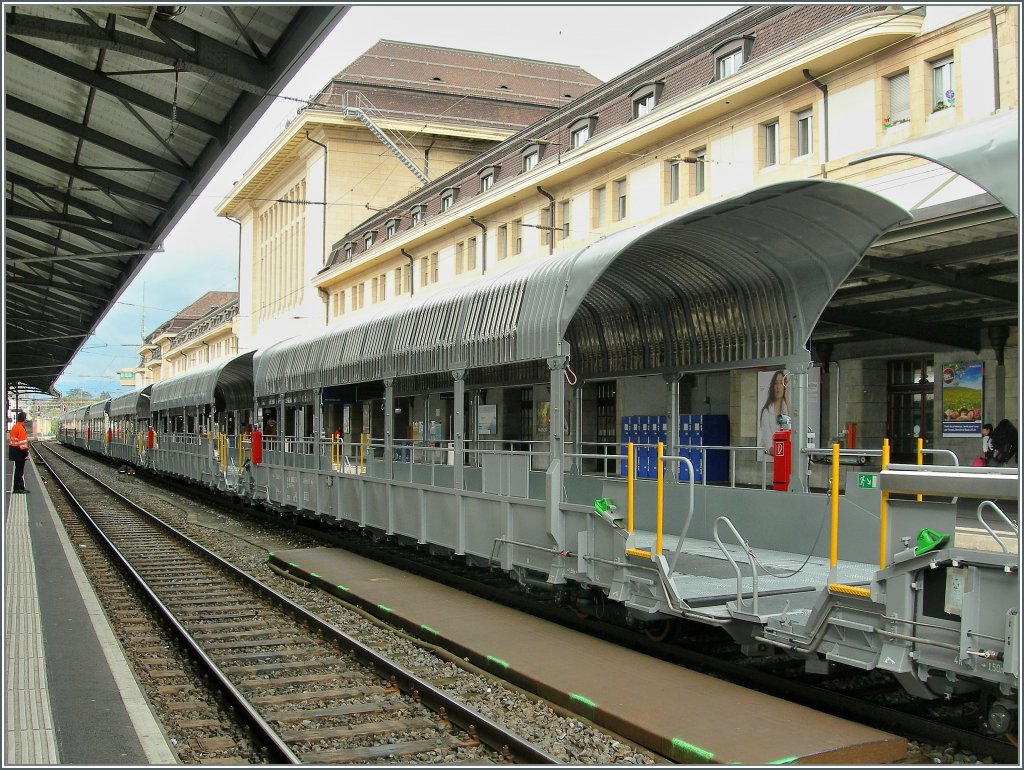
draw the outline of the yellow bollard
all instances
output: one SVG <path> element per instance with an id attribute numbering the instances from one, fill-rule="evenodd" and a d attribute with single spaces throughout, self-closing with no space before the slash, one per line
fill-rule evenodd
<path id="1" fill-rule="evenodd" d="M 627 532 L 632 532 L 634 524 L 634 487 L 635 465 L 635 450 L 633 442 L 627 443 Z"/>
<path id="2" fill-rule="evenodd" d="M 832 448 L 831 487 L 831 525 L 830 548 L 830 568 L 834 571 L 837 565 L 838 543 L 839 509 L 839 497 L 840 469 L 839 461 L 840 455 L 840 447 L 838 443 L 833 443 Z"/>
<path id="3" fill-rule="evenodd" d="M 919 466 L 923 465 L 923 446 L 924 442 L 923 438 L 917 438 L 917 465 Z M 919 493 L 916 497 L 917 501 L 919 502 L 923 501 L 923 494 Z"/>
<path id="4" fill-rule="evenodd" d="M 880 552 L 879 565 L 880 569 L 884 569 L 886 565 L 886 544 L 888 490 L 882 490 L 881 494 L 880 513 Z M 883 439 L 881 469 L 884 471 L 889 463 L 890 453 L 889 439 Z"/>
<path id="5" fill-rule="evenodd" d="M 654 551 L 652 551 L 652 560 L 662 551 L 663 529 L 664 501 L 664 480 L 663 457 L 664 444 L 660 441 L 657 446 L 657 495 L 656 518 L 656 542 Z"/>

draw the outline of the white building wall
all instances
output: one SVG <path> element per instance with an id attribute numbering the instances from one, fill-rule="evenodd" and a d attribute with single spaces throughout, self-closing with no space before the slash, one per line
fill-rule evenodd
<path id="1" fill-rule="evenodd" d="M 239 257 L 241 266 L 238 279 L 239 303 L 239 313 L 241 317 L 238 324 L 239 346 L 240 350 L 252 349 L 256 331 L 254 327 L 253 315 L 254 237 L 253 229 L 255 220 L 251 215 L 240 220 L 240 226 Z"/>
<path id="2" fill-rule="evenodd" d="M 747 126 L 730 132 L 711 141 L 708 150 L 708 157 L 711 167 L 707 178 L 713 198 L 722 197 L 751 186 L 754 180 L 754 158 L 755 140 L 754 127 Z"/>
<path id="3" fill-rule="evenodd" d="M 865 152 L 876 145 L 876 128 L 879 124 L 875 111 L 875 81 L 866 81 L 851 87 L 829 91 L 829 150 L 830 160 L 840 159 L 846 156 Z"/>
<path id="4" fill-rule="evenodd" d="M 964 120 L 970 120 L 989 115 L 995 110 L 993 57 L 991 39 L 979 38 L 965 43 L 959 49 L 959 64 L 961 71 L 958 80 L 960 84 L 957 100 L 962 106 Z"/>
<path id="5" fill-rule="evenodd" d="M 660 169 L 661 162 L 656 163 L 637 169 L 628 174 L 628 201 L 627 212 L 630 222 L 635 223 L 657 216 L 662 213 Z"/>

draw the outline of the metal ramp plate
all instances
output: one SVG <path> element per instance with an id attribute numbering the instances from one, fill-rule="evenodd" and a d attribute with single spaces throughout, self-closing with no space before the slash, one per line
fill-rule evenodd
<path id="1" fill-rule="evenodd" d="M 671 579 L 680 597 L 693 607 L 721 604 L 736 597 L 736 572 L 715 541 L 687 538 Z M 754 553 L 762 569 L 758 575 L 758 593 L 763 596 L 821 590 L 829 583 L 829 563 L 826 557 L 807 557 L 801 554 L 755 548 Z M 848 585 L 868 585 L 877 570 L 877 565 L 839 560 L 837 567 L 838 580 Z M 754 589 L 747 556 L 740 546 L 727 546 L 729 552 L 742 571 L 741 592 L 748 597 Z M 635 531 L 633 537 L 634 548 L 651 550 L 655 543 L 655 532 Z M 678 541 L 675 536 L 663 536 L 662 554 L 670 564 Z"/>

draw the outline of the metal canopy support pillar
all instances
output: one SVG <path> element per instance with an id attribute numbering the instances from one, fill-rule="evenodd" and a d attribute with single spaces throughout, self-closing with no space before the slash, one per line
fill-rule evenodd
<path id="1" fill-rule="evenodd" d="M 583 423 L 583 388 L 584 384 L 583 380 L 578 378 L 572 382 L 572 416 L 570 421 L 572 440 L 572 452 L 575 456 L 573 462 L 573 471 L 578 474 L 583 474 L 583 461 L 579 456 L 583 451 L 582 431 Z"/>
<path id="2" fill-rule="evenodd" d="M 679 411 L 680 389 L 680 381 L 684 372 L 677 371 L 662 374 L 668 386 L 667 418 L 668 422 L 666 430 L 666 453 L 670 456 L 679 456 L 679 428 L 680 416 Z M 672 461 L 670 467 L 672 479 L 679 479 L 679 461 Z"/>
<path id="3" fill-rule="evenodd" d="M 465 421 L 464 407 L 465 395 L 465 369 L 458 369 L 451 372 L 454 380 L 454 423 L 453 427 L 454 451 L 454 488 L 460 491 L 464 489 L 464 451 L 465 439 L 464 435 Z"/>
<path id="4" fill-rule="evenodd" d="M 560 550 L 565 550 L 564 533 L 561 518 L 560 505 L 563 494 L 564 434 L 565 370 L 568 356 L 562 355 L 549 358 L 548 363 L 550 371 L 550 397 L 549 452 L 550 460 L 546 476 L 548 516 L 547 531 L 555 541 L 556 547 Z"/>
<path id="5" fill-rule="evenodd" d="M 793 406 L 791 444 L 793 466 L 788 491 L 806 491 L 810 459 L 804 451 L 807 447 L 807 431 L 810 423 L 807 417 L 807 403 L 808 373 L 811 362 L 808 354 L 807 360 L 794 362 L 790 370 L 790 393 L 793 397 Z"/>
<path id="6" fill-rule="evenodd" d="M 385 418 L 384 423 L 384 477 L 390 480 L 394 478 L 394 470 L 393 465 L 394 457 L 393 442 L 394 420 L 394 378 L 385 378 L 383 381 L 385 386 L 384 401 Z"/>

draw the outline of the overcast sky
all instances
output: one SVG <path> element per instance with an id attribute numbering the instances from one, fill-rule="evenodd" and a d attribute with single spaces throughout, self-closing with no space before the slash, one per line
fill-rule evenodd
<path id="1" fill-rule="evenodd" d="M 164 251 L 153 255 L 131 286 L 123 294 L 56 384 L 61 393 L 79 386 L 95 394 L 123 392 L 116 375 L 119 369 L 136 366 L 142 337 L 208 291 L 233 291 L 237 290 L 238 228 L 233 222 L 213 216 L 213 209 L 284 127 L 299 105 L 292 99 L 307 99 L 381 38 L 493 53 L 577 65 L 606 82 L 742 7 L 737 5 L 663 4 L 568 4 L 407 5 L 378 3 L 354 5 L 282 94 L 265 116 L 194 203 L 164 243 Z M 929 21 L 936 24 L 939 14 L 929 11 Z"/>

